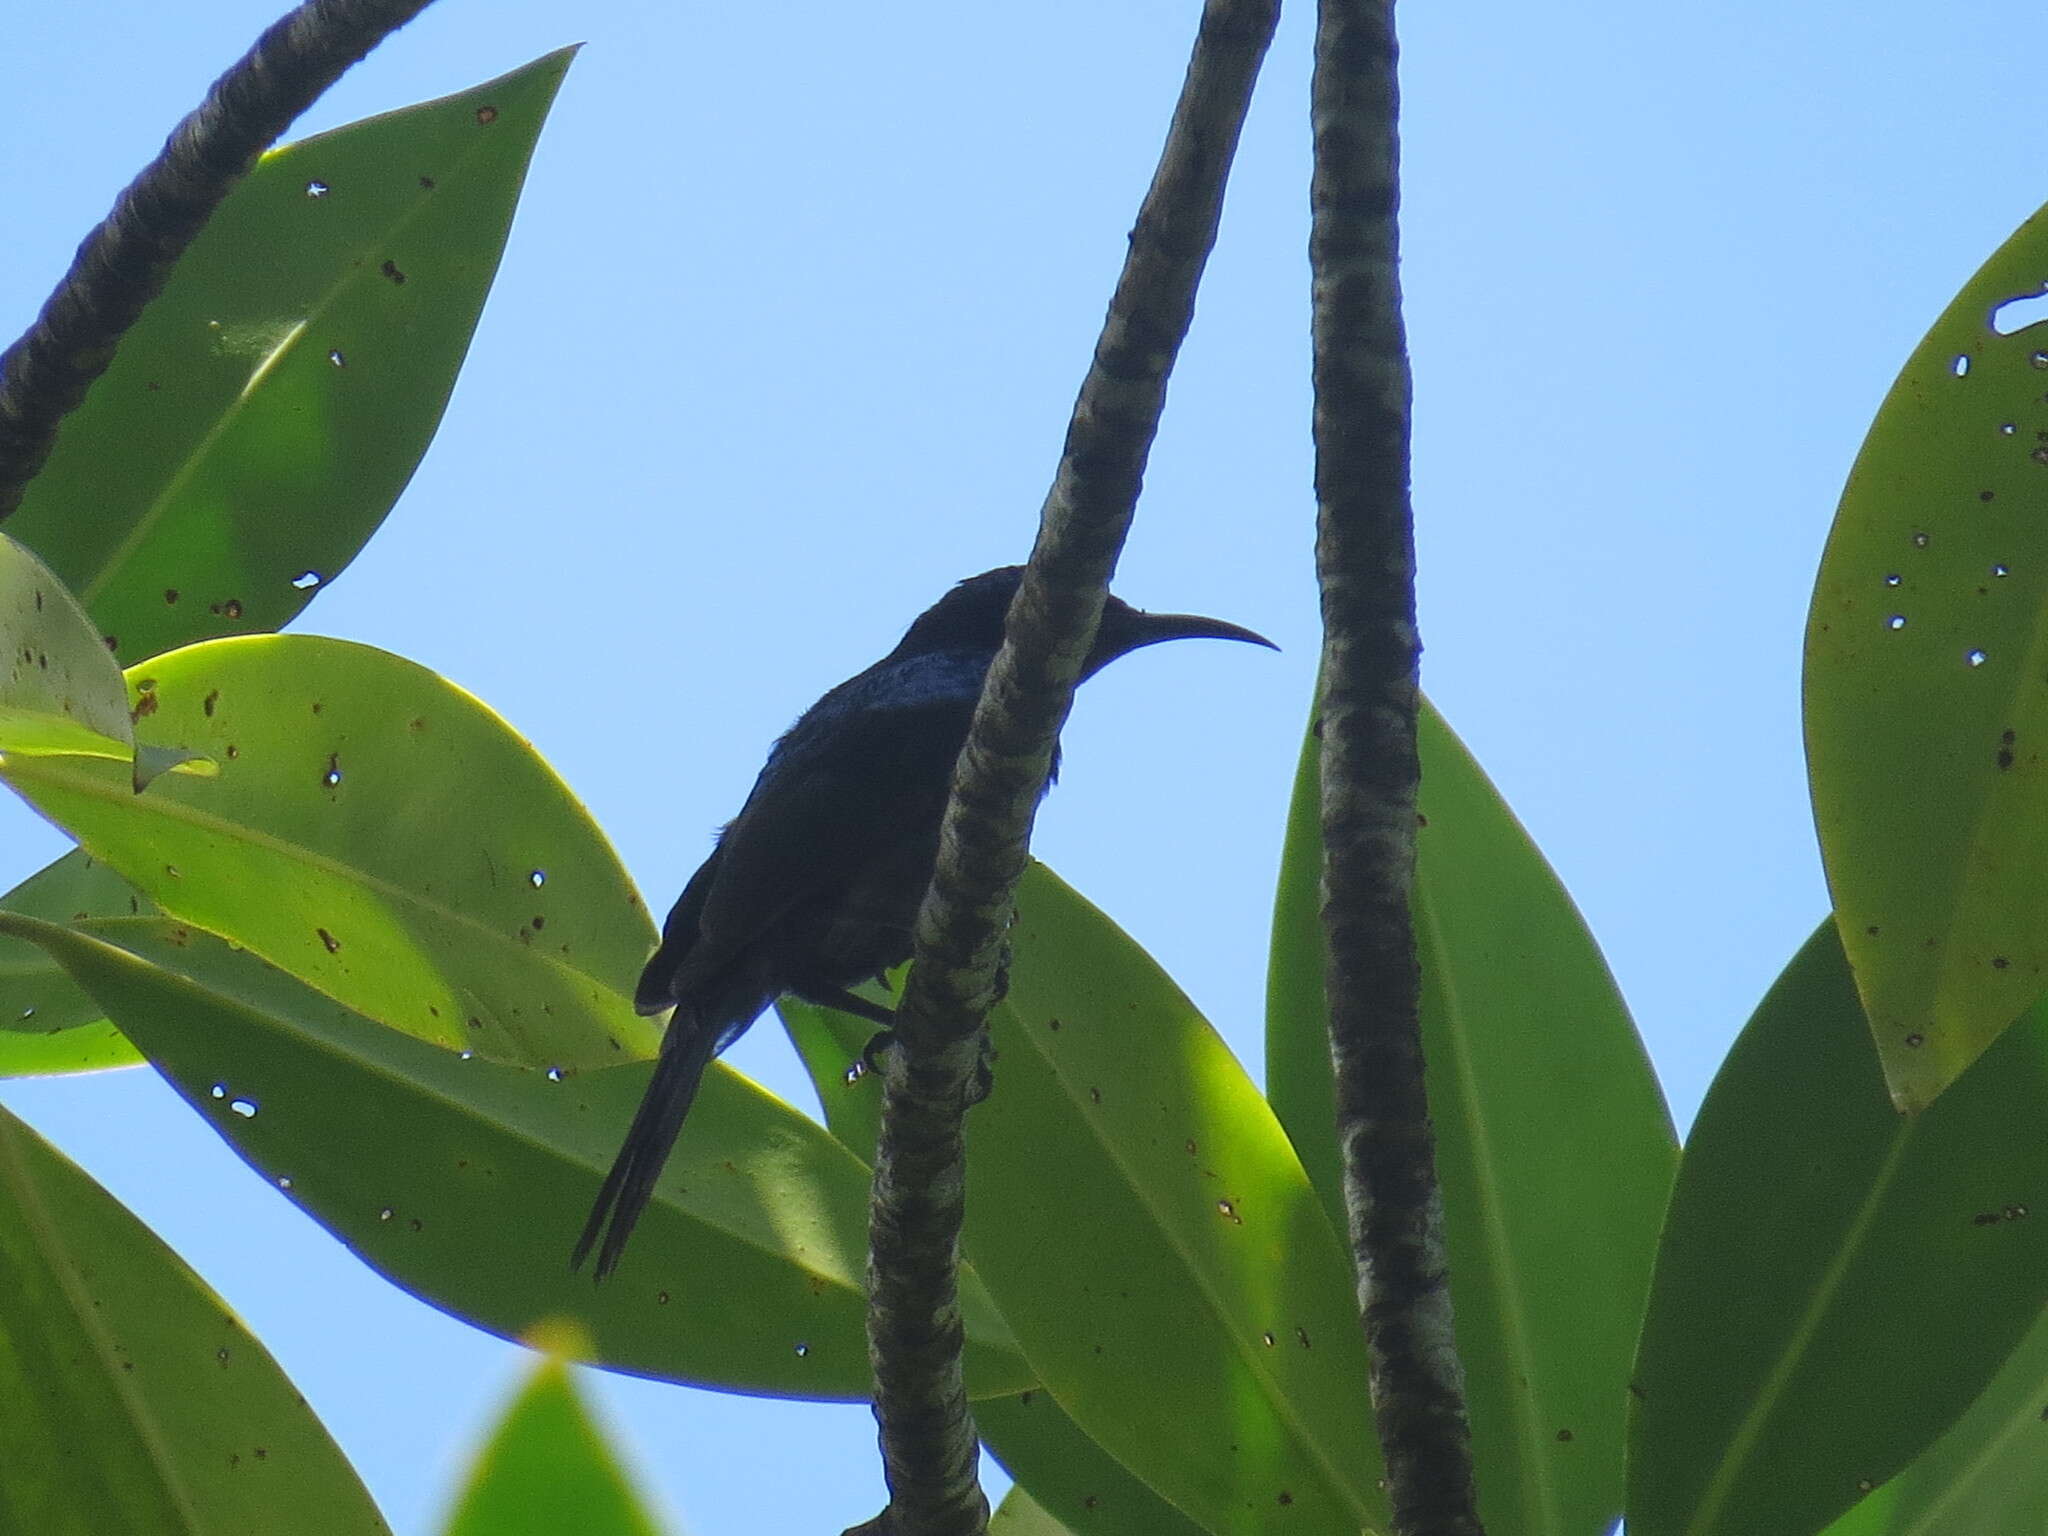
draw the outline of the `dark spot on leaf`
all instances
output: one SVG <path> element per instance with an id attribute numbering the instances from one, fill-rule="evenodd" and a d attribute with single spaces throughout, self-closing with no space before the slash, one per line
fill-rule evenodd
<path id="1" fill-rule="evenodd" d="M 544 926 L 545 918 L 541 915 L 535 915 L 530 922 L 533 929 L 538 930 Z"/>
<path id="2" fill-rule="evenodd" d="M 1286 1490 L 1281 1490 L 1278 1495 L 1278 1503 L 1283 1506 L 1291 1505 L 1293 1501 L 1292 1493 Z"/>
<path id="3" fill-rule="evenodd" d="M 137 721 L 158 711 L 159 705 L 158 697 L 153 692 L 143 692 L 131 710 L 131 720 Z"/>
<path id="4" fill-rule="evenodd" d="M 318 716 L 323 713 L 324 707 L 322 701 L 313 701 L 310 706 L 312 715 Z"/>
<path id="5" fill-rule="evenodd" d="M 174 588 L 166 588 L 164 594 L 164 601 L 168 604 L 176 604 L 179 600 L 180 594 L 178 589 Z"/>
<path id="6" fill-rule="evenodd" d="M 239 748 L 234 744 L 231 743 L 226 746 L 225 751 L 227 757 L 231 760 L 238 758 L 239 754 Z"/>
<path id="7" fill-rule="evenodd" d="M 418 177 L 418 184 L 424 190 L 431 191 L 436 189 L 436 182 L 429 176 L 423 174 Z"/>
<path id="8" fill-rule="evenodd" d="M 1091 1102 L 1098 1105 L 1102 1102 L 1102 1096 L 1099 1087 L 1091 1086 L 1088 1090 Z"/>
<path id="9" fill-rule="evenodd" d="M 316 933 L 329 954 L 337 953 L 341 946 L 338 940 L 325 928 L 316 928 Z"/>
<path id="10" fill-rule="evenodd" d="M 1298 1327 L 1295 1332 L 1298 1343 L 1305 1349 L 1311 1347 L 1309 1337 L 1304 1328 Z"/>
<path id="11" fill-rule="evenodd" d="M 670 1294 L 665 1289 L 657 1293 L 656 1299 L 658 1305 L 667 1305 L 670 1301 Z"/>
<path id="12" fill-rule="evenodd" d="M 381 265 L 380 270 L 381 274 L 396 285 L 402 285 L 408 280 L 406 275 L 391 259 L 386 259 Z"/>
<path id="13" fill-rule="evenodd" d="M 1188 1155 L 1193 1156 L 1198 1155 L 1198 1147 L 1197 1142 L 1191 1138 L 1185 1142 L 1185 1149 Z"/>
<path id="14" fill-rule="evenodd" d="M 483 1026 L 482 1022 L 479 1018 L 472 1016 L 467 1021 L 468 1027 L 472 1030 L 481 1030 Z"/>
<path id="15" fill-rule="evenodd" d="M 114 652 L 118 651 L 119 644 L 118 637 L 111 635 L 103 636 L 103 641 L 109 652 Z"/>
<path id="16" fill-rule="evenodd" d="M 1907 1047 L 1916 1049 L 1924 1045 L 1924 1035 L 1914 1032 L 1906 1035 L 1903 1042 Z"/>
<path id="17" fill-rule="evenodd" d="M 219 689 L 215 689 L 209 692 L 202 701 L 202 707 L 204 715 L 211 718 L 214 714 L 220 695 Z"/>
<path id="18" fill-rule="evenodd" d="M 1995 499 L 1995 493 L 1987 489 L 1979 491 L 1978 496 L 1980 502 L 1988 503 Z"/>
<path id="19" fill-rule="evenodd" d="M 2015 756 L 2011 748 L 2002 746 L 1996 751 L 1995 758 L 1997 766 L 2002 772 L 2008 770 L 2012 767 L 2015 760 Z"/>
<path id="20" fill-rule="evenodd" d="M 421 731 L 426 728 L 426 723 L 424 719 L 416 717 L 409 722 L 409 729 L 415 732 Z"/>
<path id="21" fill-rule="evenodd" d="M 1035 1390 L 1027 1389 L 1019 1394 L 1019 1406 L 1028 1406 L 1034 1401 L 1036 1394 Z"/>
<path id="22" fill-rule="evenodd" d="M 479 125 L 487 126 L 495 122 L 499 114 L 497 107 L 490 105 L 486 105 L 476 109 L 475 118 Z"/>
<path id="23" fill-rule="evenodd" d="M 1574 1432 L 1568 1428 L 1564 1428 L 1557 1431 L 1555 1439 L 1560 1443 L 1571 1443 L 1574 1439 Z"/>
<path id="24" fill-rule="evenodd" d="M 2029 1214 L 2028 1208 L 2021 1204 L 2013 1204 L 2004 1208 L 2003 1213 L 2004 1218 L 2009 1221 L 2015 1221 L 2023 1219 Z"/>
<path id="25" fill-rule="evenodd" d="M 223 604 L 221 609 L 222 615 L 231 620 L 240 620 L 243 616 L 244 610 L 242 602 L 236 598 L 229 598 Z"/>
<path id="26" fill-rule="evenodd" d="M 1051 1031 L 1058 1032 L 1062 1027 L 1062 1022 L 1059 1018 L 1055 1017 L 1048 1020 L 1048 1027 Z"/>
<path id="27" fill-rule="evenodd" d="M 2009 968 L 2010 962 L 2008 957 L 2001 955 L 1992 956 L 1991 964 L 1994 969 L 2001 970 Z"/>

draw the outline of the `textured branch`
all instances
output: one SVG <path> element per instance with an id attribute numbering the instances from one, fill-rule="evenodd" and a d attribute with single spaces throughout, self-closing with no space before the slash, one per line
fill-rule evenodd
<path id="1" fill-rule="evenodd" d="M 1279 0 L 1209 0 L 1162 157 L 1133 231 L 1126 262 L 1072 417 L 1033 553 L 956 773 L 935 878 L 918 920 L 916 961 L 897 1017 L 900 1049 L 888 1052 L 872 1214 L 869 1328 L 882 1447 L 892 1498 L 881 1525 L 895 1536 L 970 1536 L 986 1526 L 987 1505 L 975 1479 L 976 1437 L 961 1376 L 956 1247 L 964 1213 L 963 1113 L 983 1069 L 986 1013 L 993 1002 L 1015 886 L 1028 861 L 1028 838 L 1054 750 L 1131 519 L 1175 358 L 1191 321 L 1196 288 L 1215 236 L 1226 180 L 1254 80 L 1277 20 Z"/>
<path id="2" fill-rule="evenodd" d="M 1392 0 L 1321 0 L 1312 99 L 1314 143 L 1312 262 L 1318 563 L 1325 628 L 1321 703 L 1325 929 L 1330 1029 L 1348 1215 L 1396 1536 L 1479 1536 L 1461 1366 L 1456 1353 L 1442 1215 L 1426 1095 L 1419 1011 L 1420 979 L 1409 902 L 1415 858 L 1418 660 L 1408 454 L 1411 387 L 1398 281 L 1398 94 Z"/>
<path id="3" fill-rule="evenodd" d="M 51 451 L 59 426 L 109 364 L 120 339 L 163 286 L 177 260 L 261 153 L 343 72 L 420 11 L 430 0 L 310 0 L 265 31 L 252 49 L 214 83 L 204 102 L 178 125 L 155 160 L 121 193 L 108 217 L 82 242 L 72 265 L 30 329 L 0 357 L 0 520 L 12 513 Z"/>

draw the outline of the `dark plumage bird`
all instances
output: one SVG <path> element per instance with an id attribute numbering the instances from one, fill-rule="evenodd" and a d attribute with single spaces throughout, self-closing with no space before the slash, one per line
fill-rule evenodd
<path id="1" fill-rule="evenodd" d="M 646 1016 L 674 1008 L 651 1082 L 573 1253 L 578 1267 L 596 1245 L 598 1279 L 614 1270 L 711 1061 L 782 993 L 889 1025 L 889 1011 L 846 990 L 905 961 L 912 951 L 912 926 L 936 860 L 940 825 L 954 767 L 1023 570 L 1006 566 L 968 579 L 919 616 L 889 655 L 821 697 L 774 746 L 745 804 L 680 895 L 636 990 L 636 1008 Z M 1110 596 L 1081 675 L 1084 680 L 1132 649 L 1194 636 L 1272 644 L 1240 626 L 1193 615 L 1145 613 Z"/>

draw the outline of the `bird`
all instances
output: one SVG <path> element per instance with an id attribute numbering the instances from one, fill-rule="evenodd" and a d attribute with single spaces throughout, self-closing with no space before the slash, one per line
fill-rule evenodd
<path id="1" fill-rule="evenodd" d="M 1006 565 L 963 580 L 917 618 L 887 656 L 822 695 L 774 745 L 744 805 L 681 892 L 635 990 L 635 1009 L 647 1017 L 673 1010 L 651 1079 L 574 1250 L 571 1266 L 579 1270 L 595 1247 L 599 1282 L 614 1272 L 712 1060 L 739 1037 L 778 996 L 788 994 L 889 1027 L 892 1011 L 848 990 L 910 958 L 914 921 L 934 867 L 952 774 L 1024 568 Z M 1205 637 L 1276 646 L 1248 628 L 1198 615 L 1144 612 L 1108 595 L 1080 680 L 1135 649 L 1170 640 Z"/>

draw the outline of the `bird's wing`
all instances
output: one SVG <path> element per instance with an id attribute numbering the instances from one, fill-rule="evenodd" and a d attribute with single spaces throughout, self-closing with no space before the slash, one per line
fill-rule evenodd
<path id="1" fill-rule="evenodd" d="M 934 833 L 973 700 L 947 697 L 902 707 L 865 708 L 839 721 L 819 745 L 792 734 L 789 750 L 779 753 L 722 839 L 716 866 L 694 915 L 700 945 L 733 953 L 752 942 L 797 904 L 815 895 L 852 884 L 876 859 Z"/>
<path id="2" fill-rule="evenodd" d="M 641 973 L 635 990 L 635 1010 L 644 1015 L 660 1014 L 679 1000 L 680 994 L 676 985 L 678 973 L 698 941 L 700 915 L 716 877 L 724 850 L 721 842 L 692 876 L 663 924 L 661 944 Z"/>

